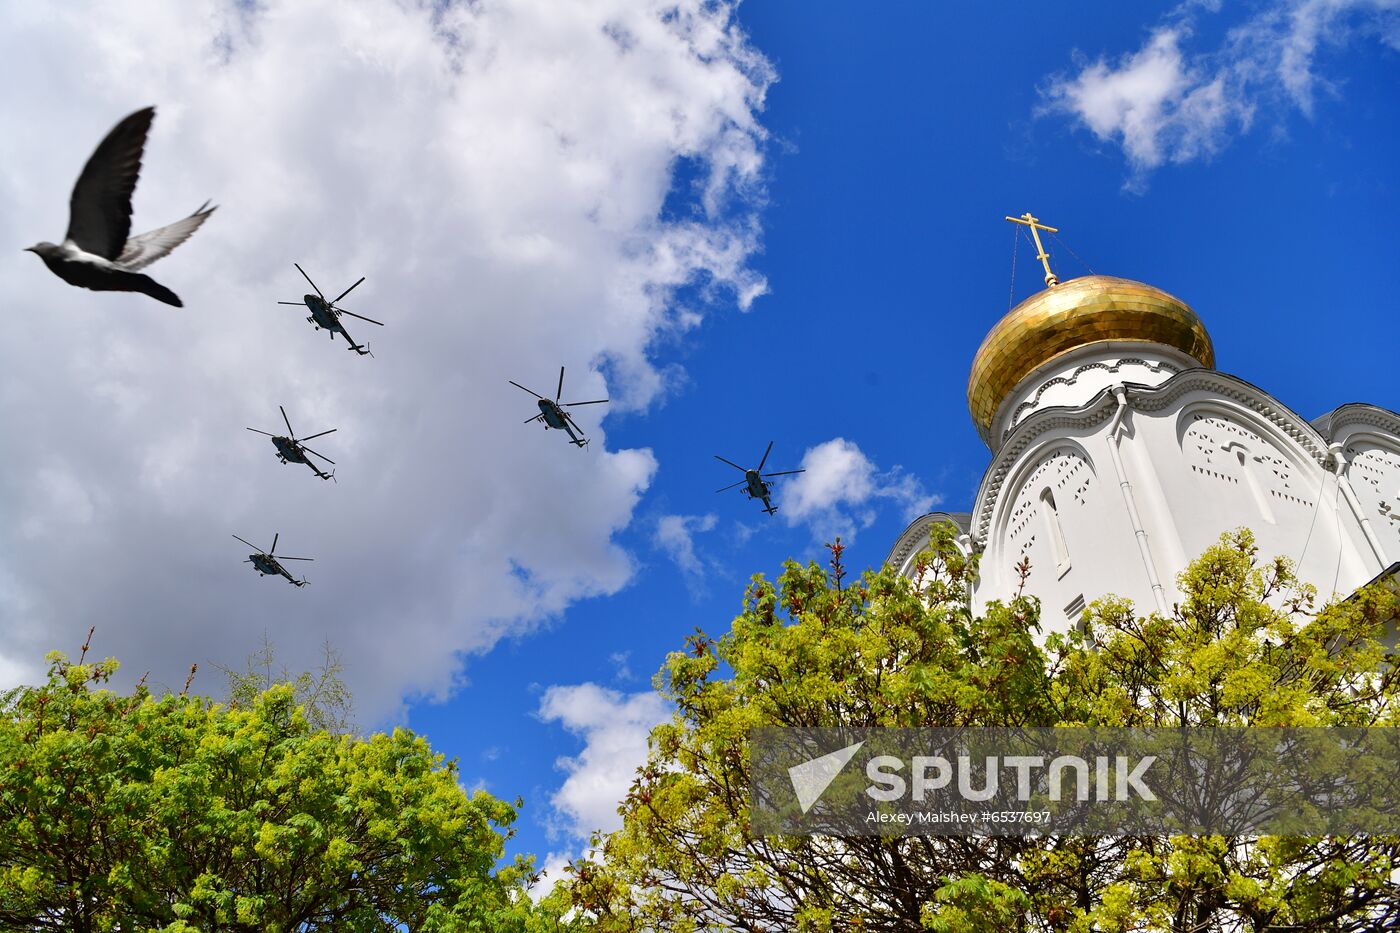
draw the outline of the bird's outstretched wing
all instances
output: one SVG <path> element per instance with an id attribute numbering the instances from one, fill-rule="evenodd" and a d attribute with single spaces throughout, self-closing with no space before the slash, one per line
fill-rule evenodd
<path id="1" fill-rule="evenodd" d="M 131 199 L 139 174 L 144 145 L 155 113 L 154 107 L 147 107 L 126 117 L 109 132 L 88 160 L 74 187 L 70 201 L 70 220 L 67 236 L 83 250 L 115 260 L 126 244 L 130 228 Z"/>
<path id="2" fill-rule="evenodd" d="M 217 207 L 210 207 L 207 200 L 198 210 L 186 218 L 127 240 L 117 260 L 117 264 L 130 271 L 138 271 L 168 254 L 190 237 Z"/>

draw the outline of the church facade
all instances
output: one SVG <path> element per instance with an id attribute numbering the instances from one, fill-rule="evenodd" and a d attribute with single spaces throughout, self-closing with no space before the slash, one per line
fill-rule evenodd
<path id="1" fill-rule="evenodd" d="M 1324 602 L 1335 594 L 1346 595 L 1400 565 L 1400 415 L 1375 405 L 1348 403 L 1309 422 L 1263 390 L 1214 367 L 1214 345 L 1200 318 L 1181 300 L 1150 285 L 1100 274 L 1057 282 L 1046 267 L 1050 286 L 1019 304 L 991 329 L 973 361 L 968 388 L 969 409 L 992 457 L 970 512 L 927 514 L 908 526 L 887 560 L 908 575 L 934 521 L 952 521 L 961 529 L 960 546 L 982 556 L 972 609 L 1012 598 L 1021 584 L 1016 564 L 1030 562 L 1024 591 L 1040 599 L 1042 633 L 1077 626 L 1085 604 L 1109 593 L 1131 599 L 1140 611 L 1168 613 L 1180 598 L 1176 576 L 1223 532 L 1246 525 L 1254 531 L 1262 556 L 1288 556 Z"/>

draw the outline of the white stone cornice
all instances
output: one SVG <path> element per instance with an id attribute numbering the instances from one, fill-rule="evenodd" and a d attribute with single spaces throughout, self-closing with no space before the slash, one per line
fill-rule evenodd
<path id="1" fill-rule="evenodd" d="M 1156 389 L 1134 396 L 1134 407 L 1143 411 L 1161 410 L 1192 389 L 1202 389 L 1214 393 L 1219 397 L 1234 400 L 1262 417 L 1295 441 L 1320 465 L 1325 466 L 1329 460 L 1327 440 L 1307 421 L 1264 391 L 1241 379 L 1218 371 L 1208 370 L 1192 370 L 1173 378 Z"/>
<path id="2" fill-rule="evenodd" d="M 1312 423 L 1314 428 L 1329 441 L 1335 440 L 1341 428 L 1356 425 L 1379 429 L 1380 431 L 1393 437 L 1400 437 L 1400 414 L 1381 407 L 1364 403 L 1348 403 L 1318 418 Z"/>
<path id="3" fill-rule="evenodd" d="M 1002 434 L 1003 443 L 1016 428 L 1018 420 L 1026 410 L 1035 409 L 1046 391 L 1053 387 L 1061 385 L 1074 385 L 1081 374 L 1094 370 L 1103 370 L 1116 375 L 1123 366 L 1142 366 L 1153 372 L 1169 372 L 1175 375 L 1184 369 L 1164 361 L 1153 361 L 1138 357 L 1125 357 L 1112 362 L 1098 361 L 1078 366 L 1070 373 L 1052 378 L 1041 384 L 1032 397 L 1018 404 L 1009 417 L 1010 426 L 1005 429 Z"/>

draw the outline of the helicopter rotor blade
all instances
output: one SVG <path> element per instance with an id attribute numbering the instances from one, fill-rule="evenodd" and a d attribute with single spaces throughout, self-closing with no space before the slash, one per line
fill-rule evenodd
<path id="1" fill-rule="evenodd" d="M 365 281 L 365 277 L 362 276 L 361 278 L 330 302 L 330 304 L 334 304 L 350 293 L 352 291 L 360 284 Z"/>
<path id="2" fill-rule="evenodd" d="M 288 417 L 283 406 L 279 405 L 279 409 L 281 412 L 289 431 L 289 435 L 295 440 L 295 432 L 291 425 Z"/>
<path id="3" fill-rule="evenodd" d="M 607 403 L 610 399 L 601 399 L 603 400 L 598 400 L 570 403 L 563 403 L 564 407 L 570 407 L 582 405 L 589 405 L 594 404 Z"/>
<path id="4" fill-rule="evenodd" d="M 384 326 L 383 322 L 369 318 L 365 316 L 359 315 L 344 309 L 336 308 L 337 313 L 346 315 L 381 326 Z"/>
<path id="5" fill-rule="evenodd" d="M 280 534 L 275 532 L 274 536 L 274 540 L 271 549 L 266 553 L 270 556 L 275 555 L 275 548 Z"/>
<path id="6" fill-rule="evenodd" d="M 774 440 L 770 442 L 761 461 L 757 468 L 757 469 L 761 473 L 774 444 Z"/>
<path id="7" fill-rule="evenodd" d="M 742 480 L 735 483 L 715 491 L 718 493 L 721 493 L 738 487 L 744 485 L 746 481 Z"/>
<path id="8" fill-rule="evenodd" d="M 715 458 L 743 472 L 747 473 L 747 469 L 715 454 Z"/>
<path id="9" fill-rule="evenodd" d="M 542 400 L 544 397 L 535 392 L 512 380 L 507 380 L 513 385 Z"/>
<path id="10" fill-rule="evenodd" d="M 334 465 L 336 462 L 325 456 L 303 445 L 299 445 L 302 451 L 313 455 Z"/>
<path id="11" fill-rule="evenodd" d="M 281 305 L 288 305 L 292 306 L 305 307 L 305 302 L 300 302 L 278 301 L 277 303 Z"/>
<path id="12" fill-rule="evenodd" d="M 565 367 L 561 365 L 561 369 L 559 379 L 558 388 L 555 401 L 558 403 L 562 396 L 562 388 L 564 377 Z"/>
<path id="13" fill-rule="evenodd" d="M 277 436 L 269 432 L 263 431 L 249 427 L 247 430 L 262 434 L 271 437 Z"/>
<path id="14" fill-rule="evenodd" d="M 331 429 L 303 438 L 299 441 L 303 441 L 312 439 L 332 433 L 334 433 L 339 429 Z"/>
<path id="15" fill-rule="evenodd" d="M 314 561 L 314 558 L 280 556 L 276 559 L 279 561 L 291 560 L 310 561 Z"/>
<path id="16" fill-rule="evenodd" d="M 236 539 L 248 546 L 253 548 L 260 553 L 264 553 L 261 549 L 256 546 L 236 535 L 231 535 Z"/>
<path id="17" fill-rule="evenodd" d="M 316 285 L 305 272 L 296 262 L 294 265 L 322 299 L 324 302 L 324 295 Z"/>
<path id="18" fill-rule="evenodd" d="M 805 468 L 796 470 L 765 473 L 761 475 L 767 477 L 796 474 L 805 472 Z"/>
<path id="19" fill-rule="evenodd" d="M 543 419 L 543 415 L 537 415 L 527 419 L 523 423 L 527 424 L 539 421 Z"/>

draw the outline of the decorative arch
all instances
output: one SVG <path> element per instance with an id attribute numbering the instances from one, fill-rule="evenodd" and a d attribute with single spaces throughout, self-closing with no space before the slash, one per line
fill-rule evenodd
<path id="1" fill-rule="evenodd" d="M 1312 481 L 1310 459 L 1266 422 L 1255 417 L 1249 412 L 1211 400 L 1184 405 L 1177 417 L 1177 437 L 1184 459 L 1199 483 L 1232 486 L 1252 499 L 1262 521 L 1274 524 L 1290 509 L 1310 510 L 1316 507 L 1317 488 Z"/>
<path id="2" fill-rule="evenodd" d="M 1099 482 L 1092 458 L 1081 444 L 1071 439 L 1057 438 L 1025 457 L 1004 488 L 1008 493 L 1002 513 L 996 520 L 993 540 L 1000 542 L 1003 549 L 1002 559 L 1014 561 L 1035 555 L 1031 567 L 1050 565 L 1058 579 L 1070 571 L 1077 546 L 1082 551 L 1089 542 L 1076 539 L 1070 528 L 1097 495 Z"/>
<path id="3" fill-rule="evenodd" d="M 1384 548 L 1391 554 L 1400 553 L 1400 440 L 1369 431 L 1356 431 L 1349 434 L 1344 441 L 1343 451 L 1350 465 L 1347 476 L 1361 506 L 1371 518 L 1371 523 Z"/>

